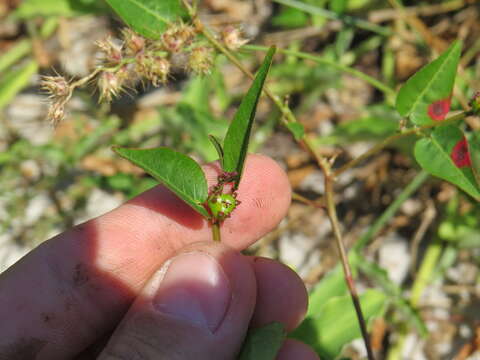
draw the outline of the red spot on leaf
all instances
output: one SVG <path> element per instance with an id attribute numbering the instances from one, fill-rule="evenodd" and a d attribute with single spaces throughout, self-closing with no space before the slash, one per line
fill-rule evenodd
<path id="1" fill-rule="evenodd" d="M 440 100 L 434 102 L 428 106 L 428 113 L 429 117 L 433 119 L 435 121 L 440 121 L 444 120 L 450 109 L 451 101 L 451 100 L 452 99 L 449 98 Z"/>
<path id="2" fill-rule="evenodd" d="M 459 168 L 470 166 L 471 166 L 471 161 L 467 141 L 465 137 L 462 138 L 453 148 L 451 154 L 451 158 L 455 165 Z"/>

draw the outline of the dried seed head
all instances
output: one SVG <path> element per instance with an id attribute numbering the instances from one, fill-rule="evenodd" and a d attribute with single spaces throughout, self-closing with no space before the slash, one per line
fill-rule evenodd
<path id="1" fill-rule="evenodd" d="M 127 52 L 128 55 L 134 55 L 142 51 L 145 47 L 146 42 L 145 38 L 144 38 L 133 31 L 129 28 L 126 28 L 122 30 L 122 35 L 123 39 Z"/>
<path id="2" fill-rule="evenodd" d="M 105 71 L 100 74 L 98 80 L 98 85 L 100 92 L 100 96 L 99 101 L 104 101 L 111 102 L 113 98 L 117 96 L 123 90 L 123 86 L 127 77 L 127 75 L 122 67 L 121 69 L 115 73 Z"/>
<path id="3" fill-rule="evenodd" d="M 248 43 L 249 40 L 244 38 L 243 37 L 242 31 L 237 27 L 231 26 L 226 26 L 228 27 L 224 28 L 221 34 L 223 42 L 224 42 L 225 46 L 231 50 L 236 50 L 247 43 Z"/>
<path id="4" fill-rule="evenodd" d="M 149 79 L 155 87 L 161 84 L 166 82 L 170 73 L 171 64 L 167 59 L 160 57 L 155 57 L 152 65 L 150 71 L 150 75 Z"/>
<path id="5" fill-rule="evenodd" d="M 47 117 L 53 125 L 53 126 L 57 126 L 60 122 L 64 120 L 65 116 L 65 101 L 59 101 L 52 103 L 50 107 L 48 112 Z"/>
<path id="6" fill-rule="evenodd" d="M 210 70 L 213 65 L 213 51 L 210 47 L 204 46 L 197 46 L 191 50 L 188 63 L 188 68 L 193 72 L 199 75 L 205 75 L 210 73 Z"/>
<path id="7" fill-rule="evenodd" d="M 103 54 L 103 60 L 108 64 L 112 65 L 119 64 L 122 59 L 122 51 L 121 47 L 113 42 L 110 37 L 106 39 L 97 41 L 96 40 L 96 44 L 99 48 Z"/>
<path id="8" fill-rule="evenodd" d="M 40 83 L 41 89 L 49 93 L 49 97 L 52 99 L 64 99 L 70 97 L 72 90 L 70 85 L 64 77 L 60 76 L 42 76 Z"/>
<path id="9" fill-rule="evenodd" d="M 169 28 L 166 32 L 162 34 L 161 40 L 166 50 L 173 53 L 178 52 L 191 43 L 195 35 L 195 29 L 191 26 L 182 23 L 180 24 L 176 24 Z"/>
<path id="10" fill-rule="evenodd" d="M 163 57 L 141 54 L 136 57 L 136 71 L 138 75 L 143 77 L 150 81 L 154 86 L 158 86 L 166 82 L 170 73 L 171 69 L 171 64 L 169 60 Z"/>
<path id="11" fill-rule="evenodd" d="M 72 94 L 73 88 L 65 78 L 60 76 L 43 76 L 40 83 L 41 88 L 49 93 L 50 105 L 48 112 L 47 117 L 52 124 L 56 127 L 65 117 L 65 104 L 70 98 Z"/>

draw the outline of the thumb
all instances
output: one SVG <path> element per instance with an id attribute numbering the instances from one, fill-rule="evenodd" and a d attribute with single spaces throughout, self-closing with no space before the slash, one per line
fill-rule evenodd
<path id="1" fill-rule="evenodd" d="M 235 359 L 242 343 L 254 309 L 256 297 L 256 284 L 254 272 L 249 261 L 238 252 L 222 244 L 209 242 L 190 245 L 164 264 L 149 280 L 122 321 L 99 358 L 100 360 L 117 359 L 169 359 L 173 360 L 188 359 Z"/>

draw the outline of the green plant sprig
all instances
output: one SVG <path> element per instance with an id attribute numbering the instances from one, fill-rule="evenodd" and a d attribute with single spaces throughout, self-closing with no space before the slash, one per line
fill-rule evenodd
<path id="1" fill-rule="evenodd" d="M 218 153 L 222 170 L 217 182 L 209 191 L 206 178 L 199 164 L 189 157 L 168 148 L 138 149 L 115 147 L 114 151 L 143 169 L 168 188 L 191 207 L 210 222 L 212 229 L 212 236 L 215 241 L 221 241 L 220 226 L 233 212 L 240 203 L 236 198 L 246 159 L 251 131 L 255 116 L 257 106 L 276 48 L 272 47 L 267 54 L 250 88 L 244 97 L 227 131 L 223 144 L 213 137 L 209 137 Z M 224 187 L 227 183 L 232 185 L 230 192 L 224 192 Z"/>

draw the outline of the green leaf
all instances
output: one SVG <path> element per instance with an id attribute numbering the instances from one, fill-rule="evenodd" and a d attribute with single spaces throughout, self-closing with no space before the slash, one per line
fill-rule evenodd
<path id="1" fill-rule="evenodd" d="M 250 88 L 241 103 L 230 125 L 224 140 L 224 157 L 222 165 L 224 171 L 231 172 L 237 171 L 238 177 L 233 188 L 238 188 L 245 160 L 247 154 L 250 135 L 259 98 L 275 52 L 275 47 L 271 47 L 266 55 L 262 64 Z"/>
<path id="2" fill-rule="evenodd" d="M 276 359 L 276 356 L 282 345 L 285 338 L 285 333 L 284 326 L 280 323 L 275 322 L 262 327 L 250 330 L 248 333 L 238 360 L 272 360 Z"/>
<path id="3" fill-rule="evenodd" d="M 341 352 L 343 346 L 355 339 L 361 337 L 361 332 L 350 295 L 345 295 L 332 298 L 320 309 L 315 317 L 311 316 L 307 316 L 303 323 L 291 336 L 302 341 L 313 347 L 319 353 L 321 360 L 334 360 Z M 369 290 L 360 296 L 360 300 L 363 313 L 367 322 L 376 317 L 382 316 L 387 300 L 386 295 L 379 291 L 375 290 Z"/>
<path id="4" fill-rule="evenodd" d="M 18 41 L 5 53 L 0 56 L 0 72 L 2 72 L 15 63 L 23 58 L 29 54 L 32 48 L 32 44 L 30 40 L 25 39 Z"/>
<path id="5" fill-rule="evenodd" d="M 315 287 L 309 296 L 309 306 L 307 314 L 307 317 L 311 317 L 322 316 L 320 312 L 323 306 L 332 298 L 348 294 L 348 290 L 342 268 L 340 264 L 337 264 L 334 269 L 327 274 Z M 357 270 L 359 255 L 355 252 L 349 252 L 349 261 L 352 272 L 354 279 L 357 275 Z"/>
<path id="6" fill-rule="evenodd" d="M 20 19 L 26 19 L 39 16 L 72 16 L 93 13 L 101 13 L 106 11 L 107 7 L 102 1 L 88 0 L 24 0 L 13 14 Z"/>
<path id="7" fill-rule="evenodd" d="M 421 336 L 427 336 L 428 332 L 426 325 L 416 310 L 402 295 L 402 289 L 390 280 L 386 271 L 381 267 L 375 263 L 368 260 L 362 256 L 358 255 L 360 259 L 358 266 L 361 271 L 367 275 L 369 279 L 371 279 L 377 283 L 395 306 L 410 323 L 414 325 Z"/>
<path id="8" fill-rule="evenodd" d="M 220 163 L 222 163 L 224 154 L 222 146 L 220 142 L 215 136 L 210 134 L 208 136 L 215 149 L 216 150 L 219 157 Z"/>
<path id="9" fill-rule="evenodd" d="M 291 28 L 306 26 L 308 22 L 309 17 L 303 12 L 299 10 L 293 8 L 287 7 L 282 6 L 278 14 L 273 17 L 271 21 L 273 26 Z"/>
<path id="10" fill-rule="evenodd" d="M 431 174 L 453 183 L 477 200 L 480 200 L 480 191 L 479 187 L 476 183 L 470 163 L 468 152 L 468 147 L 464 135 L 460 129 L 453 125 L 439 126 L 432 132 L 430 136 L 417 141 L 415 145 L 414 154 L 417 161 L 421 167 Z"/>
<path id="11" fill-rule="evenodd" d="M 202 204 L 206 201 L 208 195 L 208 188 L 205 176 L 201 168 L 194 160 L 187 156 L 168 148 L 163 147 L 150 149 L 137 149 L 118 147 L 112 148 L 116 153 L 140 167 L 172 191 L 200 214 L 207 218 L 211 217 Z"/>
<path id="12" fill-rule="evenodd" d="M 301 123 L 295 122 L 290 122 L 286 125 L 287 127 L 293 135 L 296 140 L 300 140 L 304 137 L 304 133 L 305 133 L 304 127 Z"/>
<path id="13" fill-rule="evenodd" d="M 472 165 L 472 169 L 476 181 L 478 186 L 480 186 L 480 133 L 476 132 L 471 132 L 468 136 L 469 151 Z"/>
<path id="14" fill-rule="evenodd" d="M 0 110 L 4 107 L 26 86 L 27 86 L 32 76 L 37 72 L 38 68 L 38 64 L 33 60 L 26 63 L 26 64 L 11 71 L 1 78 L 0 83 Z"/>
<path id="15" fill-rule="evenodd" d="M 396 110 L 403 116 L 408 116 L 413 123 L 419 125 L 429 124 L 438 121 L 443 121 L 450 108 L 450 100 L 456 75 L 457 66 L 460 58 L 462 45 L 460 41 L 456 41 L 439 57 L 413 75 L 403 86 L 399 91 L 396 102 Z"/>
<path id="16" fill-rule="evenodd" d="M 136 32 L 150 39 L 158 39 L 161 33 L 173 22 L 184 15 L 185 11 L 182 6 L 180 0 L 105 0 L 122 19 L 127 24 Z"/>
<path id="17" fill-rule="evenodd" d="M 344 13 L 347 8 L 348 2 L 347 0 L 330 0 L 330 9 L 336 13 L 340 15 L 340 14 Z"/>

